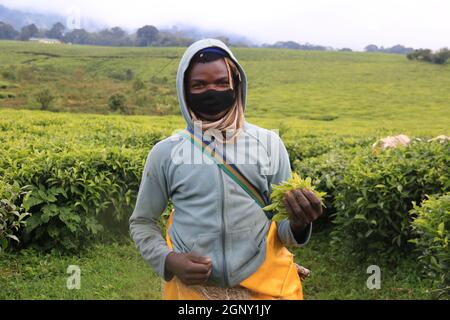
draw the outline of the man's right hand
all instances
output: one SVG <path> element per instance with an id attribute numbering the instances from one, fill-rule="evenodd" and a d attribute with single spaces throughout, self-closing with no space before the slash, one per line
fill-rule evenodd
<path id="1" fill-rule="evenodd" d="M 204 284 L 208 279 L 211 273 L 212 269 L 212 261 L 209 257 L 205 257 L 199 256 L 193 253 L 180 253 L 172 252 L 167 255 L 165 264 L 165 268 L 168 272 L 173 274 L 179 278 L 182 282 L 188 285 L 193 285 Z"/>

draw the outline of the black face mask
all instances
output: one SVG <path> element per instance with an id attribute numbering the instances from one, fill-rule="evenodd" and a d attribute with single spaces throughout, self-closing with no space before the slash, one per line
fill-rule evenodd
<path id="1" fill-rule="evenodd" d="M 189 105 L 194 112 L 199 113 L 210 115 L 215 115 L 221 112 L 230 108 L 233 104 L 235 100 L 235 93 L 233 89 L 230 89 L 222 91 L 214 90 L 210 90 L 200 93 L 188 93 L 188 97 L 187 95 Z"/>

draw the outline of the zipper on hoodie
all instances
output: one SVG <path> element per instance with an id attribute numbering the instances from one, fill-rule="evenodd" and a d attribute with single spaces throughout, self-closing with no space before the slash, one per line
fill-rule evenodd
<path id="1" fill-rule="evenodd" d="M 226 226 L 225 222 L 224 203 L 224 183 L 222 170 L 217 165 L 217 169 L 219 177 L 220 183 L 219 181 L 220 192 L 222 196 L 221 201 L 221 205 L 222 231 L 222 237 L 223 267 L 223 271 L 224 275 L 223 278 L 225 286 L 228 286 L 229 284 L 228 274 L 227 270 L 226 257 L 225 250 L 226 252 Z M 213 151 L 215 151 L 215 147 L 214 145 Z"/>

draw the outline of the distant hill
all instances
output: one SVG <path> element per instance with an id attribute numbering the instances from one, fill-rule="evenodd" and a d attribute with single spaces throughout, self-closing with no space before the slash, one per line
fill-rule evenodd
<path id="1" fill-rule="evenodd" d="M 66 25 L 67 16 L 45 13 L 41 13 L 31 12 L 8 8 L 0 4 L 0 22 L 4 22 L 13 26 L 18 32 L 24 26 L 34 23 L 39 29 L 50 29 L 55 23 L 60 22 L 65 25 Z M 219 38 L 225 42 L 241 46 L 256 46 L 253 42 L 244 36 L 220 31 L 208 30 L 204 30 L 194 26 L 181 24 L 168 28 L 157 28 L 163 32 L 167 32 L 175 36 L 196 40 L 207 37 L 212 37 Z M 112 26 L 103 25 L 95 21 L 82 18 L 81 27 L 87 31 L 92 32 L 100 31 L 101 29 L 105 29 Z M 128 32 L 132 33 L 136 30 L 127 30 Z"/>
<path id="2" fill-rule="evenodd" d="M 35 13 L 27 12 L 22 11 L 8 8 L 0 4 L 0 21 L 2 21 L 12 25 L 15 29 L 19 29 L 26 25 L 33 23 L 40 28 L 50 28 L 54 23 L 59 22 L 65 23 L 65 18 L 61 16 L 56 15 Z"/>
<path id="3" fill-rule="evenodd" d="M 0 21 L 7 23 L 13 26 L 16 30 L 20 30 L 24 26 L 33 23 L 40 29 L 50 29 L 54 23 L 60 22 L 66 25 L 67 16 L 60 15 L 48 13 L 41 13 L 31 12 L 8 8 L 0 4 Z M 93 31 L 99 29 L 103 26 L 91 20 L 83 19 L 81 23 L 84 29 Z"/>

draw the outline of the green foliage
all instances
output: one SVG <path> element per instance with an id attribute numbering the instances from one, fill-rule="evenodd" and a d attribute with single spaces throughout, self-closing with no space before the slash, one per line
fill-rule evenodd
<path id="1" fill-rule="evenodd" d="M 8 82 L 4 82 L 0 81 L 0 89 L 6 89 L 13 88 L 17 88 L 18 86 L 14 84 Z"/>
<path id="2" fill-rule="evenodd" d="M 74 256 L 55 253 L 44 253 L 36 250 L 26 249 L 17 252 L 0 254 L 0 299 L 64 299 L 68 300 L 101 299 L 161 299 L 161 279 L 142 258 L 134 243 L 130 240 L 122 244 L 96 244 Z M 343 248 L 337 251 L 331 251 L 328 241 L 328 232 L 314 234 L 307 246 L 294 250 L 295 261 L 312 269 L 312 274 L 303 284 L 304 296 L 306 300 L 329 299 L 376 300 L 397 299 L 415 300 L 432 298 L 430 291 L 431 284 L 429 279 L 421 277 L 420 268 L 413 258 L 408 257 L 395 267 L 377 259 L 360 262 L 353 259 L 350 252 Z M 379 265 L 382 271 L 382 290 L 369 290 L 365 285 L 368 275 L 365 270 L 369 264 Z M 76 263 L 81 269 L 81 288 L 77 290 L 69 290 L 66 285 L 68 275 L 66 271 L 68 266 Z"/>
<path id="3" fill-rule="evenodd" d="M 379 53 L 320 52 L 277 49 L 233 48 L 233 52 L 242 64 L 248 77 L 249 85 L 246 113 L 247 119 L 271 129 L 284 121 L 297 138 L 312 134 L 325 138 L 343 134 L 355 136 L 380 135 L 379 131 L 391 131 L 408 135 L 425 134 L 445 134 L 448 126 L 448 116 L 446 111 L 450 106 L 450 99 L 445 99 L 450 83 L 448 63 L 439 68 L 428 64 L 408 63 L 403 56 Z M 21 87 L 7 90 L 17 97 L 2 101 L 2 107 L 25 109 L 34 108 L 34 99 L 27 99 L 26 95 L 35 92 L 37 87 L 44 86 L 57 89 L 58 108 L 64 112 L 109 114 L 110 110 L 108 104 L 109 96 L 119 92 L 127 96 L 129 108 L 133 108 L 133 114 L 150 115 L 173 114 L 180 115 L 175 87 L 175 79 L 179 60 L 186 48 L 146 48 L 83 46 L 51 46 L 28 42 L 2 41 L 0 45 L 0 73 L 9 71 L 15 74 L 16 80 L 10 80 Z M 134 79 L 142 78 L 148 86 L 145 91 L 149 96 L 148 103 L 136 104 L 132 83 L 125 80 L 127 68 L 134 72 Z M 113 73 L 120 74 L 121 82 L 111 77 Z"/>
<path id="4" fill-rule="evenodd" d="M 388 149 L 378 154 L 373 153 L 358 155 L 350 162 L 343 176 L 339 193 L 336 197 L 334 205 L 338 212 L 334 220 L 336 226 L 332 233 L 334 241 L 339 243 L 349 239 L 354 247 L 362 250 L 367 254 L 384 252 L 388 254 L 399 249 L 408 249 L 407 242 L 411 237 L 411 220 L 408 213 L 412 206 L 413 201 L 419 202 L 428 194 L 439 193 L 450 189 L 450 182 L 448 171 L 450 164 L 450 151 L 448 144 L 432 143 L 414 141 L 410 146 L 393 149 Z"/>
<path id="5" fill-rule="evenodd" d="M 52 102 L 54 101 L 55 97 L 51 91 L 47 88 L 40 90 L 36 95 L 36 101 L 39 103 L 41 110 L 46 110 L 50 107 Z"/>
<path id="6" fill-rule="evenodd" d="M 133 83 L 133 89 L 134 91 L 138 91 L 143 89 L 145 88 L 145 84 L 143 80 L 139 78 L 136 78 Z"/>
<path id="7" fill-rule="evenodd" d="M 23 206 L 34 215 L 27 220 L 27 225 L 24 231 L 24 243 L 47 250 L 53 248 L 61 248 L 65 250 L 73 250 L 80 249 L 83 243 L 99 237 L 105 230 L 101 220 L 113 222 L 117 225 L 114 229 L 119 229 L 125 233 L 127 229 L 127 219 L 133 207 L 139 183 L 143 160 L 140 153 L 116 148 L 105 150 L 94 148 L 81 148 L 77 150 L 63 151 L 55 154 L 51 150 L 29 155 L 28 162 L 22 162 L 15 168 L 11 168 L 5 172 L 5 179 L 16 181 L 21 185 L 31 185 L 31 191 L 24 199 Z"/>
<path id="8" fill-rule="evenodd" d="M 113 71 L 110 73 L 110 77 L 117 80 L 124 81 L 130 81 L 134 78 L 134 74 L 133 70 L 129 69 L 124 70 L 126 71 Z"/>
<path id="9" fill-rule="evenodd" d="M 0 99 L 9 99 L 16 98 L 16 94 L 15 94 L 11 92 L 5 92 L 0 91 Z"/>
<path id="10" fill-rule="evenodd" d="M 306 179 L 301 178 L 298 174 L 294 172 L 291 178 L 282 183 L 278 185 L 272 185 L 272 192 L 270 196 L 271 204 L 263 208 L 266 211 L 270 211 L 275 214 L 272 219 L 274 221 L 279 221 L 288 218 L 288 213 L 285 206 L 283 202 L 284 197 L 288 191 L 305 188 L 313 192 L 320 200 L 323 205 L 323 197 L 327 194 L 319 191 L 318 192 L 312 184 L 310 176 L 305 178 Z"/>
<path id="11" fill-rule="evenodd" d="M 127 100 L 125 95 L 118 93 L 117 94 L 113 94 L 109 99 L 108 104 L 109 108 L 113 111 L 119 111 L 123 114 L 127 114 L 129 111 L 127 103 Z"/>
<path id="12" fill-rule="evenodd" d="M 303 160 L 294 160 L 294 170 L 300 174 L 300 176 L 308 176 L 312 178 L 316 185 L 318 190 L 326 191 L 326 194 L 323 199 L 325 208 L 322 215 L 314 224 L 315 229 L 319 228 L 330 227 L 337 210 L 334 206 L 334 202 L 340 191 L 341 183 L 345 172 L 349 163 L 358 152 L 364 152 L 364 149 L 357 147 L 352 148 L 346 148 L 334 149 L 326 153 L 316 157 L 310 157 Z"/>
<path id="13" fill-rule="evenodd" d="M 148 265 L 139 253 L 131 239 L 118 239 L 112 243 L 97 243 L 74 255 L 63 255 L 56 252 L 44 252 L 28 248 L 16 252 L 0 254 L 0 300 L 11 299 L 17 300 L 24 299 L 36 300 L 59 299 L 71 300 L 100 299 L 125 299 L 130 300 L 143 299 L 161 299 L 161 279 Z M 72 290 L 67 287 L 67 279 L 71 274 L 67 272 L 68 266 L 76 264 L 81 268 L 81 285 L 79 290 Z"/>
<path id="14" fill-rule="evenodd" d="M 429 276 L 437 283 L 438 291 L 441 296 L 450 297 L 450 251 L 449 247 L 450 231 L 450 192 L 442 195 L 429 196 L 418 206 L 415 202 L 410 214 L 413 218 L 412 226 L 416 238 L 411 240 L 417 247 L 421 254 L 419 260 L 428 272 Z"/>
<path id="15" fill-rule="evenodd" d="M 22 198 L 28 194 L 27 185 L 21 188 L 17 182 L 10 184 L 6 184 L 0 181 L 0 251 L 5 250 L 10 247 L 13 240 L 17 245 L 20 241 L 18 237 L 19 232 L 26 224 L 26 218 L 31 215 L 22 204 Z"/>
<path id="16" fill-rule="evenodd" d="M 291 135 L 297 132 L 290 132 L 294 130 L 289 130 L 289 134 L 285 134 L 287 137 L 285 144 L 287 150 L 292 163 L 295 168 L 295 160 L 298 164 L 307 159 L 318 157 L 324 154 L 338 150 L 346 150 L 346 154 L 351 153 L 353 148 L 358 147 L 367 146 L 374 142 L 374 138 L 370 137 L 357 138 L 355 137 L 337 137 L 333 136 L 331 137 L 313 134 L 311 134 L 296 136 L 295 139 L 289 139 Z M 287 131 L 287 129 L 283 129 L 283 131 Z"/>
<path id="17" fill-rule="evenodd" d="M 69 114 L 50 114 L 30 111 L 5 115 L 9 113 L 1 110 L 0 131 L 0 179 L 6 184 L 28 185 L 29 194 L 14 202 L 17 207 L 22 206 L 34 215 L 26 218 L 27 226 L 15 235 L 20 239 L 23 246 L 31 246 L 47 250 L 55 248 L 65 251 L 75 251 L 95 240 L 100 240 L 112 234 L 128 234 L 128 220 L 134 205 L 146 156 L 153 145 L 171 132 L 162 126 L 159 129 L 146 120 L 130 119 L 127 123 L 121 116 L 75 117 Z"/>
<path id="18" fill-rule="evenodd" d="M 442 48 L 434 53 L 429 49 L 418 49 L 411 52 L 407 54 L 407 58 L 410 60 L 414 60 L 423 61 L 429 62 L 437 64 L 445 64 L 450 57 L 450 50 L 447 48 Z"/>
<path id="19" fill-rule="evenodd" d="M 17 76 L 16 75 L 15 70 L 7 69 L 6 70 L 2 70 L 1 74 L 3 78 L 7 79 L 5 80 L 15 81 L 17 80 Z"/>

